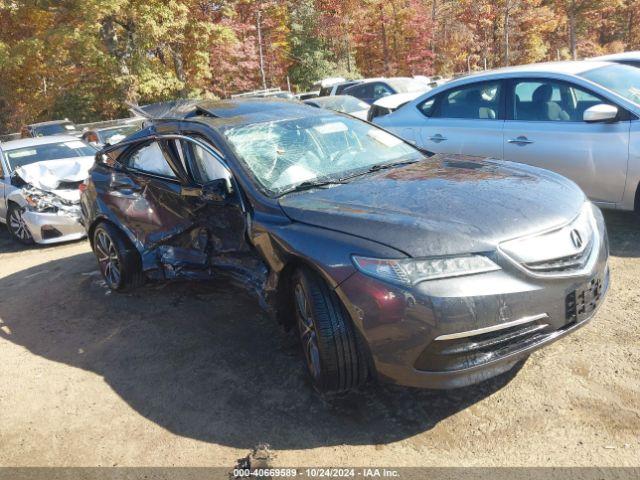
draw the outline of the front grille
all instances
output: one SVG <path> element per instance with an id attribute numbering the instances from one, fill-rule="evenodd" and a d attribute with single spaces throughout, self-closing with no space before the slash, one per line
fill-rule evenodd
<path id="1" fill-rule="evenodd" d="M 84 182 L 83 181 L 83 180 L 79 181 L 65 181 L 59 182 L 59 184 L 57 188 L 59 190 L 75 190 L 79 189 L 79 185 Z"/>
<path id="2" fill-rule="evenodd" d="M 538 273 L 543 273 L 568 272 L 582 269 L 585 265 L 590 257 L 593 246 L 593 241 L 581 252 L 577 254 L 544 261 L 525 263 L 524 266 L 531 271 Z"/>
<path id="3" fill-rule="evenodd" d="M 510 261 L 534 275 L 551 277 L 569 275 L 583 272 L 598 253 L 601 244 L 600 235 L 591 205 L 586 204 L 579 215 L 571 222 L 561 227 L 536 234 L 502 242 L 499 249 Z"/>

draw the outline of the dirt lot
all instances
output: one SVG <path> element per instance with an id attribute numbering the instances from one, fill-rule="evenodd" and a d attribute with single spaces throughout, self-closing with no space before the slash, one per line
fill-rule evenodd
<path id="1" fill-rule="evenodd" d="M 275 455 L 274 465 L 482 466 L 576 465 L 639 466 L 640 455 L 640 220 L 629 215 L 608 213 L 607 218 L 611 241 L 612 290 L 595 320 L 575 334 L 539 352 L 513 372 L 475 387 L 448 392 L 424 391 L 385 386 L 374 387 L 340 398 L 322 399 L 308 386 L 295 342 L 267 319 L 244 293 L 209 284 L 178 284 L 148 287 L 128 295 L 111 294 L 102 283 L 87 242 L 27 250 L 14 245 L 0 226 L 0 466 L 232 466 L 257 443 L 269 443 Z"/>

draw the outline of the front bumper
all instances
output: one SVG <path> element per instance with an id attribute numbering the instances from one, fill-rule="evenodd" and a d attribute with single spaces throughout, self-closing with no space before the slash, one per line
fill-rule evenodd
<path id="1" fill-rule="evenodd" d="M 39 244 L 50 244 L 71 241 L 80 239 L 86 237 L 86 232 L 80 221 L 80 216 L 70 214 L 65 212 L 51 213 L 46 212 L 26 211 L 23 214 L 23 218 L 35 242 Z"/>
<path id="2" fill-rule="evenodd" d="M 505 372 L 534 351 L 559 339 L 586 324 L 602 304 L 609 286 L 608 245 L 604 225 L 600 218 L 599 242 L 589 269 L 578 276 L 552 276 L 541 278 L 529 275 L 506 260 L 500 263 L 502 270 L 476 275 L 423 282 L 410 289 L 392 285 L 357 272 L 335 289 L 367 343 L 379 380 L 402 385 L 427 388 L 455 388 L 477 383 Z"/>

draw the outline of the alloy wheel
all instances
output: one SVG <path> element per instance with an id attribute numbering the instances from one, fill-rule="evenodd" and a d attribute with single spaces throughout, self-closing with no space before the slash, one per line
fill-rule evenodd
<path id="1" fill-rule="evenodd" d="M 108 234 L 105 231 L 101 230 L 97 233 L 95 245 L 96 254 L 100 267 L 102 273 L 104 277 L 110 285 L 116 287 L 120 285 L 121 277 L 121 265 L 114 242 Z"/>
<path id="2" fill-rule="evenodd" d="M 32 239 L 31 233 L 30 233 L 22 215 L 22 210 L 18 208 L 12 208 L 9 218 L 9 225 L 14 235 L 19 239 L 24 242 L 30 242 Z"/>
<path id="3" fill-rule="evenodd" d="M 321 370 L 320 357 L 318 345 L 318 341 L 316 329 L 306 292 L 301 284 L 297 284 L 295 288 L 295 298 L 297 314 L 297 322 L 303 349 L 307 365 L 310 373 L 314 379 L 320 378 Z"/>

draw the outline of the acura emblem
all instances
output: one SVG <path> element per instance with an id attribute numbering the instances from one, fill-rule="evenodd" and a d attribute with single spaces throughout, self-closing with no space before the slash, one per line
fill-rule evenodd
<path id="1" fill-rule="evenodd" d="M 579 231 L 575 229 L 571 231 L 570 236 L 572 242 L 576 249 L 580 249 L 581 248 L 583 244 L 583 240 Z"/>

